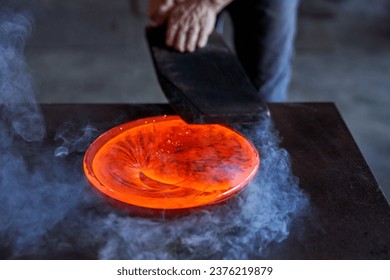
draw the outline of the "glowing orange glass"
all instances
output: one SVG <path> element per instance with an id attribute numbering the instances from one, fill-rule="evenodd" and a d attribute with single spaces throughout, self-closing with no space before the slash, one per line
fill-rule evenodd
<path id="1" fill-rule="evenodd" d="M 156 209 L 179 209 L 195 207 L 220 201 L 237 192 L 247 185 L 254 176 L 259 166 L 260 159 L 257 150 L 247 139 L 230 128 L 220 125 L 194 125 L 188 124 L 176 116 L 158 116 L 130 122 L 111 129 L 98 138 L 87 150 L 84 160 L 84 171 L 91 184 L 105 194 L 117 200 L 133 205 Z"/>

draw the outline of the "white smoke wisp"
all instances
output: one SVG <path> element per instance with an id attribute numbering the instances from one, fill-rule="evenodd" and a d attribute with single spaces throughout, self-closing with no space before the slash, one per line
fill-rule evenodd
<path id="1" fill-rule="evenodd" d="M 0 258 L 22 258 L 38 254 L 40 247 L 44 244 L 42 240 L 53 225 L 60 221 L 75 204 L 78 199 L 80 191 L 76 183 L 80 180 L 80 176 L 73 176 L 70 181 L 67 177 L 70 171 L 60 162 L 56 162 L 49 150 L 42 145 L 45 134 L 44 118 L 36 102 L 33 84 L 27 69 L 24 57 L 24 49 L 32 28 L 32 17 L 27 13 L 15 12 L 5 9 L 0 11 L 0 167 Z"/>
<path id="2" fill-rule="evenodd" d="M 11 133 L 21 136 L 24 140 L 29 142 L 42 140 L 45 134 L 45 127 L 43 121 L 42 115 L 35 101 L 34 90 L 30 75 L 28 73 L 23 53 L 27 39 L 31 31 L 32 22 L 31 18 L 26 14 L 16 14 L 6 11 L 0 11 L 0 107 L 0 112 L 2 121 L 8 121 L 11 125 L 12 129 Z"/>
<path id="3" fill-rule="evenodd" d="M 99 135 L 99 131 L 93 126 L 89 124 L 85 125 L 82 129 L 76 124 L 71 122 L 67 122 L 57 129 L 57 131 L 54 140 L 62 142 L 60 146 L 57 147 L 54 153 L 56 157 L 63 157 L 67 156 L 72 153 L 76 152 L 80 153 L 85 152 L 91 142 Z"/>

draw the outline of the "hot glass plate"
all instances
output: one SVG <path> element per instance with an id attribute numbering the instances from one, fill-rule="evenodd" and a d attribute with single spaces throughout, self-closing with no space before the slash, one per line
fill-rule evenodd
<path id="1" fill-rule="evenodd" d="M 92 185 L 105 194 L 115 199 L 125 203 L 142 207 L 157 209 L 178 209 L 191 208 L 221 201 L 240 190 L 250 182 L 258 169 L 260 161 L 259 155 L 255 147 L 243 136 L 230 128 L 220 125 L 201 125 L 187 124 L 177 116 L 158 116 L 138 120 L 126 123 L 109 130 L 92 143 L 86 152 L 84 159 L 84 169 L 86 176 Z"/>

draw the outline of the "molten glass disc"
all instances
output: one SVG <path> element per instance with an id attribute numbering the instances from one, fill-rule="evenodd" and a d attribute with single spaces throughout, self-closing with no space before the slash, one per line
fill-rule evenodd
<path id="1" fill-rule="evenodd" d="M 105 194 L 117 200 L 136 206 L 157 209 L 179 209 L 196 207 L 220 201 L 241 190 L 254 176 L 259 166 L 260 159 L 256 148 L 245 138 L 230 128 L 220 125 L 194 125 L 188 124 L 176 116 L 159 116 L 134 121 L 116 127 L 101 135 L 87 150 L 84 160 L 84 171 L 91 184 Z"/>

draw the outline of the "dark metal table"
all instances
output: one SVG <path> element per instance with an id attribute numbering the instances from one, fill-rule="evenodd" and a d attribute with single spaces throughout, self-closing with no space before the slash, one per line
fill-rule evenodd
<path id="1" fill-rule="evenodd" d="M 282 140 L 281 144 L 291 155 L 293 172 L 300 180 L 299 186 L 308 194 L 310 201 L 310 213 L 293 226 L 288 238 L 272 247 L 266 257 L 272 259 L 390 259 L 390 207 L 335 106 L 330 103 L 298 103 L 296 104 L 269 104 L 271 115 Z M 106 237 L 82 236 L 82 222 L 77 217 L 80 206 L 72 208 L 73 198 L 62 196 L 54 202 L 47 198 L 41 200 L 49 205 L 37 210 L 41 216 L 32 225 L 26 222 L 20 222 L 21 225 L 29 225 L 32 237 L 16 238 L 21 227 L 0 228 L 0 236 L 2 240 L 0 244 L 0 258 L 25 258 L 29 259 L 44 258 L 75 259 L 86 258 L 90 259 L 101 257 L 97 252 L 100 242 Z M 61 161 L 57 158 L 52 159 L 51 165 L 61 165 L 61 167 L 46 171 L 58 174 L 53 177 L 56 184 L 67 180 L 78 184 L 84 180 L 81 170 L 82 156 L 87 144 L 98 134 L 116 125 L 132 119 L 163 114 L 172 114 L 169 105 L 154 104 L 142 105 L 62 104 L 41 105 L 47 124 L 47 139 L 40 147 L 32 148 L 21 145 L 20 149 L 25 150 L 24 156 L 32 165 L 26 169 L 34 169 L 34 163 L 40 163 L 38 151 L 47 151 L 46 147 L 53 146 L 54 138 L 64 141 L 58 133 L 58 128 L 62 127 L 71 134 L 68 124 L 73 127 L 89 125 L 99 128 L 95 133 L 89 134 L 84 129 L 84 144 L 80 142 L 68 146 L 66 151 L 69 155 Z M 73 213 L 49 222 L 52 226 L 38 237 L 34 236 L 34 231 L 41 232 L 40 221 L 46 221 L 45 211 L 50 211 L 51 204 L 54 212 L 58 204 L 69 208 L 67 213 Z M 110 215 L 109 207 L 101 201 L 90 203 L 91 198 L 86 197 L 84 210 L 90 216 L 99 216 Z M 78 190 L 68 183 L 58 188 L 71 188 L 75 196 L 80 195 Z M 61 168 L 69 175 L 74 171 L 74 178 L 70 179 L 61 177 Z M 39 240 L 39 245 L 30 244 L 28 238 Z M 70 231 L 56 238 L 65 228 Z M 89 238 L 92 240 L 89 245 L 81 241 Z M 57 155 L 64 151 L 56 150 Z M 4 211 L 10 211 L 8 207 Z M 89 209 L 93 205 L 93 210 Z"/>
<path id="2" fill-rule="evenodd" d="M 292 238 L 288 240 L 286 246 L 291 246 L 289 255 L 285 255 L 280 250 L 277 256 L 308 259 L 312 258 L 325 259 L 390 259 L 390 237 L 387 233 L 390 228 L 390 208 L 382 192 L 337 109 L 332 103 L 309 103 L 307 104 L 289 104 L 271 105 L 272 116 L 276 126 L 283 138 L 282 144 L 290 153 L 293 163 L 293 171 L 300 179 L 300 186 L 308 192 L 312 203 L 318 211 L 317 222 L 321 227 L 307 229 L 304 243 Z"/>

